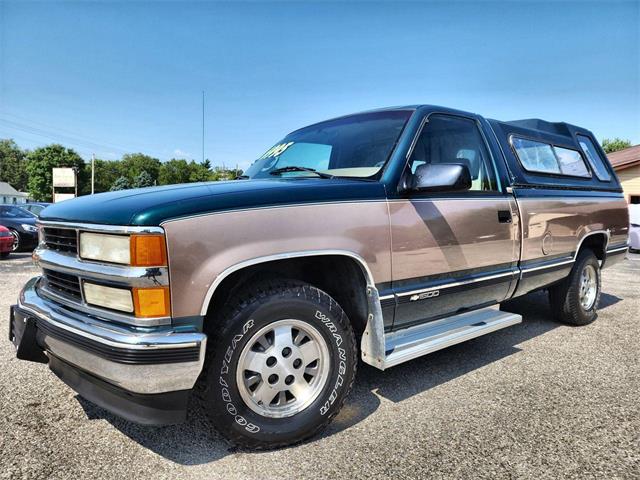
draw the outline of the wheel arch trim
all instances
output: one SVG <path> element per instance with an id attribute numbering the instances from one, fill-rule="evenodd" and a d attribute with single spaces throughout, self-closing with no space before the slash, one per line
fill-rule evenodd
<path id="1" fill-rule="evenodd" d="M 359 254 L 346 250 L 329 249 L 331 250 L 294 251 L 252 258 L 235 264 L 228 267 L 218 275 L 208 289 L 201 307 L 201 315 L 206 315 L 211 301 L 216 290 L 229 275 L 249 267 L 267 262 L 299 258 L 323 256 L 344 256 L 356 261 L 360 267 L 366 280 L 367 288 L 375 288 L 375 284 L 371 270 L 365 260 Z"/>
<path id="2" fill-rule="evenodd" d="M 582 237 L 578 243 L 574 254 L 573 261 L 577 260 L 577 257 L 584 242 L 588 237 L 601 234 L 605 236 L 605 241 L 603 247 L 604 260 L 606 259 L 607 247 L 609 243 L 610 239 L 610 232 L 607 228 L 607 230 L 595 230 L 587 233 Z"/>

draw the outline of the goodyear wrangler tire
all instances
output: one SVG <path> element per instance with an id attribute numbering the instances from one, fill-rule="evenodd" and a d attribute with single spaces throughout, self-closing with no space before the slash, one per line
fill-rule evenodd
<path id="1" fill-rule="evenodd" d="M 597 309 L 601 292 L 601 278 L 600 265 L 594 253 L 589 248 L 580 252 L 568 277 L 558 284 L 549 289 L 549 296 L 551 309 L 556 319 L 563 323 L 579 326 L 590 324 L 597 318 Z"/>
<path id="2" fill-rule="evenodd" d="M 353 384 L 357 362 L 355 337 L 348 319 L 341 307 L 326 293 L 309 285 L 295 282 L 280 281 L 252 289 L 253 294 L 250 298 L 232 300 L 228 313 L 223 314 L 224 324 L 209 348 L 203 399 L 205 409 L 220 433 L 237 445 L 254 449 L 274 448 L 298 443 L 314 435 L 327 425 L 340 409 Z"/>

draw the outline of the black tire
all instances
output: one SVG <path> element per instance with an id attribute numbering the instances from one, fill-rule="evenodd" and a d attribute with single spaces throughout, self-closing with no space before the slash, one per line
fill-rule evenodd
<path id="1" fill-rule="evenodd" d="M 337 302 L 326 293 L 307 284 L 284 280 L 278 280 L 244 289 L 252 292 L 248 297 L 232 299 L 223 313 L 218 318 L 214 333 L 210 337 L 200 396 L 205 410 L 219 432 L 231 442 L 242 447 L 254 449 L 271 449 L 299 443 L 313 436 L 326 427 L 341 408 L 352 386 L 355 377 L 357 361 L 357 348 L 354 334 L 347 316 Z M 262 415 L 250 408 L 242 398 L 236 379 L 238 363 L 244 348 L 260 330 L 277 321 L 294 318 L 301 321 L 315 329 L 326 343 L 329 352 L 328 375 L 315 400 L 302 410 L 285 418 L 274 418 Z"/>
<path id="2" fill-rule="evenodd" d="M 0 259 L 4 259 L 3 260 L 8 258 L 11 252 L 3 252 L 1 253 L 0 254 Z"/>
<path id="3" fill-rule="evenodd" d="M 568 277 L 561 282 L 549 288 L 549 297 L 552 312 L 557 320 L 563 323 L 579 326 L 590 324 L 597 318 L 597 309 L 601 292 L 601 279 L 600 266 L 598 260 L 593 252 L 589 248 L 580 252 Z M 596 292 L 595 299 L 589 308 L 585 308 L 582 304 L 580 299 L 581 277 L 582 273 L 588 265 L 594 268 L 596 279 Z"/>
<path id="4" fill-rule="evenodd" d="M 14 229 L 9 229 L 12 236 L 13 236 L 14 240 L 14 244 L 12 248 L 12 252 L 20 252 L 22 247 L 22 239 L 19 232 Z"/>

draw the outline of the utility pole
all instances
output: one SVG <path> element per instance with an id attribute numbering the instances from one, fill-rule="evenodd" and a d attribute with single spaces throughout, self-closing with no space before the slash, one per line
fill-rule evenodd
<path id="1" fill-rule="evenodd" d="M 94 192 L 95 174 L 95 154 L 92 154 L 91 167 L 91 193 L 93 196 Z"/>
<path id="2" fill-rule="evenodd" d="M 74 192 L 75 190 L 74 198 L 77 198 L 78 196 L 78 180 L 77 182 L 78 176 L 78 167 L 73 167 L 72 169 L 74 173 Z"/>
<path id="3" fill-rule="evenodd" d="M 205 124 L 205 93 L 203 89 L 202 94 L 202 163 L 204 163 L 205 159 L 204 150 L 204 146 Z"/>

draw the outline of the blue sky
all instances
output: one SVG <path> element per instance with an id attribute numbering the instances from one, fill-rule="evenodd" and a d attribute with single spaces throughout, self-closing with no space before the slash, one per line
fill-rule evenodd
<path id="1" fill-rule="evenodd" d="M 119 158 L 123 153 L 141 151 L 164 160 L 174 157 L 201 159 L 201 91 L 206 91 L 205 122 L 205 155 L 213 164 L 244 167 L 291 130 L 332 116 L 384 106 L 424 103 L 449 106 L 504 120 L 535 117 L 578 124 L 594 131 L 598 138 L 619 136 L 640 144 L 640 2 L 574 2 L 532 3 L 512 2 L 392 2 L 378 3 L 352 2 L 118 3 L 0 2 L 0 138 L 14 138 L 19 145 L 30 148 L 57 141 L 75 149 L 84 157 Z"/>

